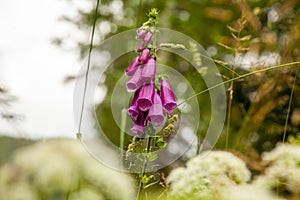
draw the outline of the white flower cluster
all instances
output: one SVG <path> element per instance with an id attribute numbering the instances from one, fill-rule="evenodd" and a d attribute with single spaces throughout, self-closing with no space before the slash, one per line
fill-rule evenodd
<path id="1" fill-rule="evenodd" d="M 239 55 L 234 58 L 234 62 L 236 66 L 240 68 L 248 71 L 252 69 L 255 69 L 259 67 L 269 67 L 277 65 L 280 63 L 280 56 L 278 53 L 274 52 L 267 52 L 269 51 L 264 52 L 260 55 L 257 54 L 250 51 L 244 54 Z"/>
<path id="2" fill-rule="evenodd" d="M 258 177 L 254 182 L 256 184 L 264 185 L 276 190 L 277 187 L 283 188 L 290 192 L 295 194 L 300 193 L 300 146 L 289 144 L 278 144 L 276 148 L 269 152 L 264 153 L 262 157 L 264 163 L 267 167 L 264 174 Z"/>
<path id="3" fill-rule="evenodd" d="M 272 200 L 276 199 L 277 200 L 281 200 L 281 198 L 276 197 L 272 192 L 265 187 L 259 186 L 260 185 L 246 184 L 241 184 L 243 185 L 239 185 L 232 187 L 228 187 L 223 189 L 219 198 L 217 199 L 220 200 Z"/>
<path id="4" fill-rule="evenodd" d="M 235 156 L 231 153 L 223 151 L 213 151 L 209 153 L 205 152 L 190 160 L 187 164 L 187 168 L 180 168 L 173 170 L 167 178 L 167 182 L 171 183 L 170 191 L 170 195 L 175 199 L 209 199 L 216 198 L 222 194 L 219 194 L 223 189 L 228 187 L 246 183 L 250 178 L 251 175 L 244 162 Z M 207 156 L 205 157 L 202 156 L 207 154 Z"/>
<path id="5" fill-rule="evenodd" d="M 3 165 L 0 169 L 0 199 L 19 200 L 59 199 L 78 200 L 99 200 L 103 199 L 122 200 L 131 200 L 134 198 L 135 188 L 133 181 L 130 177 L 126 175 L 105 167 L 96 161 L 87 153 L 79 142 L 74 140 L 55 140 L 40 142 L 30 147 L 27 147 L 17 152 L 12 162 Z"/>

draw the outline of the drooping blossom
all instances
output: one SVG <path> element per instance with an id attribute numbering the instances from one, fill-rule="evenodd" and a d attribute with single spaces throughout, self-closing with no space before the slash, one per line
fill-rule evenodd
<path id="1" fill-rule="evenodd" d="M 130 130 L 134 133 L 139 137 L 141 137 L 143 135 L 146 124 L 146 120 L 145 115 L 143 112 L 140 112 L 139 115 L 138 115 L 136 120 L 134 120 L 134 125 Z"/>
<path id="2" fill-rule="evenodd" d="M 150 57 L 147 62 L 142 68 L 141 74 L 141 78 L 143 82 L 144 83 L 148 83 L 152 81 L 153 81 L 154 77 L 155 77 L 156 69 L 156 62 L 154 58 L 152 57 Z"/>
<path id="3" fill-rule="evenodd" d="M 140 57 L 136 57 L 126 69 L 125 71 L 128 76 L 132 76 L 134 74 L 138 67 L 138 58 Z"/>
<path id="4" fill-rule="evenodd" d="M 144 38 L 143 37 L 143 41 L 146 43 L 149 43 L 150 42 L 152 37 L 152 33 L 150 32 L 151 31 L 147 32 Z"/>
<path id="5" fill-rule="evenodd" d="M 149 55 L 150 52 L 148 48 L 144 48 L 141 53 L 139 57 L 138 61 L 143 64 L 147 63 Z"/>
<path id="6" fill-rule="evenodd" d="M 151 83 L 145 84 L 141 86 L 138 97 L 137 102 L 138 106 L 141 111 L 146 111 L 150 109 L 150 108 L 153 104 L 153 96 L 155 91 L 154 89 L 154 85 L 152 81 Z"/>
<path id="7" fill-rule="evenodd" d="M 143 39 L 145 36 L 147 32 L 147 30 L 146 30 L 142 27 L 138 29 L 137 32 L 136 38 L 139 39 Z"/>
<path id="8" fill-rule="evenodd" d="M 137 47 L 136 50 L 137 52 L 141 52 L 143 50 L 145 43 L 142 39 L 142 42 L 141 40 Z"/>
<path id="9" fill-rule="evenodd" d="M 176 101 L 175 100 L 174 94 L 170 85 L 168 81 L 163 78 L 162 80 L 160 92 L 161 92 L 161 96 L 162 104 L 166 110 L 169 115 L 172 111 L 177 105 Z"/>
<path id="10" fill-rule="evenodd" d="M 137 90 L 134 94 L 132 101 L 129 108 L 127 109 L 127 113 L 131 116 L 133 120 L 137 120 L 138 114 L 139 116 L 140 110 L 138 108 L 137 101 L 139 93 L 139 90 Z"/>
<path id="11" fill-rule="evenodd" d="M 134 91 L 139 88 L 141 83 L 140 84 L 141 71 L 142 71 L 141 67 L 137 67 L 137 68 L 134 73 L 130 80 L 127 82 L 126 86 L 128 91 L 130 92 Z"/>
<path id="12" fill-rule="evenodd" d="M 153 126 L 160 126 L 164 120 L 164 113 L 162 104 L 161 99 L 157 92 L 155 92 L 154 95 L 153 100 L 153 104 L 149 110 L 148 117 L 149 120 Z"/>

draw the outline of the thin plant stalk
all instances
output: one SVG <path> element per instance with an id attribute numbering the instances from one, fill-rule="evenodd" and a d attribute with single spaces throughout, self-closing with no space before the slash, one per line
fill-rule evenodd
<path id="1" fill-rule="evenodd" d="M 141 192 L 143 188 L 142 189 L 143 182 L 142 184 L 142 179 L 145 173 L 148 161 L 147 155 L 149 152 L 151 148 L 151 138 L 152 137 L 148 136 L 147 141 L 147 145 L 145 151 L 145 156 L 143 165 L 142 172 L 140 175 L 139 183 L 138 187 L 137 200 L 140 200 L 141 198 Z"/>
<path id="2" fill-rule="evenodd" d="M 287 127 L 290 114 L 291 106 L 294 92 L 296 83 L 297 82 L 297 78 L 299 67 L 296 70 L 296 71 L 294 79 L 292 88 L 289 100 L 288 109 L 285 122 L 284 131 L 283 136 L 282 143 L 285 143 L 286 137 Z"/>
<path id="3" fill-rule="evenodd" d="M 264 72 L 275 69 L 288 66 L 292 66 L 295 65 L 300 64 L 300 61 L 294 61 L 296 62 L 292 62 L 279 65 L 274 66 L 267 68 L 257 70 L 241 75 L 228 80 L 222 82 L 215 85 L 195 94 L 180 102 L 177 106 L 178 107 L 184 103 L 194 98 L 211 90 L 223 85 L 232 81 L 238 80 L 249 76 L 255 74 Z"/>
<path id="4" fill-rule="evenodd" d="M 228 106 L 227 115 L 227 119 L 226 136 L 226 141 L 225 146 L 226 150 L 228 149 L 229 137 L 230 124 L 231 120 L 231 111 L 233 96 L 233 85 L 234 81 L 232 81 L 230 82 L 229 93 L 230 91 L 229 98 Z M 232 80 L 235 77 L 233 71 L 234 73 L 233 66 L 232 68 Z"/>
<path id="5" fill-rule="evenodd" d="M 124 132 L 126 128 L 127 113 L 126 109 L 122 109 L 121 114 L 121 120 L 120 135 L 120 142 L 119 146 L 122 151 L 124 148 L 124 142 L 125 136 L 125 132 Z"/>

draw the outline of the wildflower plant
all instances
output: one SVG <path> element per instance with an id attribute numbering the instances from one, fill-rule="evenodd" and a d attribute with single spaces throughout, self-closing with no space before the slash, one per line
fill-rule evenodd
<path id="1" fill-rule="evenodd" d="M 278 194 L 285 196 L 290 196 L 296 199 L 299 198 L 300 190 L 300 149 L 299 145 L 291 144 L 282 144 L 280 143 L 271 151 L 263 153 L 262 158 L 264 164 L 266 168 L 263 174 L 257 177 L 254 181 L 254 183 L 262 186 L 266 186 L 271 189 Z"/>
<path id="2" fill-rule="evenodd" d="M 149 20 L 142 25 L 137 31 L 136 38 L 141 40 L 136 49 L 137 55 L 125 71 L 130 78 L 126 85 L 128 92 L 133 92 L 133 97 L 131 101 L 130 106 L 127 111 L 134 122 L 134 126 L 130 129 L 138 138 L 145 136 L 145 128 L 150 126 L 159 127 L 165 120 L 166 113 L 171 114 L 173 110 L 177 105 L 170 83 L 167 81 L 165 77 L 156 77 L 156 63 L 157 57 L 155 40 L 151 45 L 151 39 L 155 37 L 156 31 L 155 27 L 158 23 L 158 12 L 156 9 L 152 9 L 149 14 Z M 160 84 L 160 88 L 155 83 L 157 82 Z M 158 78 L 158 81 L 154 80 Z"/>
<path id="3" fill-rule="evenodd" d="M 232 186 L 243 184 L 250 180 L 250 172 L 247 168 L 244 162 L 235 156 L 231 153 L 223 151 L 212 151 L 204 158 L 201 154 L 188 161 L 186 168 L 178 168 L 172 171 L 167 178 L 167 182 L 170 183 L 170 194 L 173 199 L 217 199 L 221 194 L 217 193 L 227 187 Z M 202 154 L 206 155 L 207 151 Z"/>
<path id="4" fill-rule="evenodd" d="M 221 147 L 241 149 L 250 147 L 253 143 L 262 144 L 254 148 L 260 151 L 272 148 L 275 140 L 282 137 L 283 143 L 288 135 L 297 131 L 299 127 L 288 127 L 289 117 L 292 113 L 292 124 L 299 125 L 298 114 L 293 111 L 293 92 L 299 93 L 297 82 L 298 72 L 293 66 L 298 66 L 299 49 L 293 47 L 293 42 L 286 42 L 290 35 L 295 35 L 290 41 L 297 40 L 299 22 L 280 29 L 285 34 L 277 33 L 272 29 L 281 23 L 285 24 L 283 20 L 290 22 L 284 16 L 280 17 L 281 22 L 276 25 L 268 19 L 268 23 L 264 23 L 263 15 L 272 11 L 276 11 L 278 6 L 286 7 L 284 2 L 279 2 L 272 6 L 271 11 L 255 6 L 254 11 L 249 5 L 253 3 L 245 1 L 238 1 L 231 3 L 239 6 L 242 15 L 235 24 L 227 26 L 231 37 L 217 37 L 209 31 L 201 31 L 201 17 L 197 18 L 197 25 L 189 30 L 195 33 L 194 38 L 205 39 L 207 43 L 212 43 L 210 35 L 219 39 L 215 42 L 224 47 L 218 55 L 218 60 L 207 58 L 193 40 L 179 40 L 177 45 L 172 39 L 160 42 L 156 36 L 164 29 L 157 28 L 158 22 L 158 13 L 156 9 L 152 9 L 148 15 L 149 19 L 138 29 L 135 35 L 122 40 L 122 45 L 115 43 L 118 48 L 113 50 L 100 47 L 99 51 L 107 51 L 111 53 L 112 60 L 133 50 L 132 49 L 116 53 L 120 46 L 127 48 L 134 46 L 135 56 L 125 70 L 126 80 L 122 85 L 124 91 L 130 95 L 130 100 L 126 99 L 126 105 L 117 106 L 116 101 L 111 101 L 113 113 L 119 113 L 125 106 L 125 117 L 115 120 L 120 129 L 120 138 L 124 132 L 129 133 L 129 141 L 120 140 L 120 160 L 124 161 L 126 170 L 137 173 L 140 181 L 139 189 L 149 187 L 160 181 L 151 170 L 158 169 L 150 162 L 158 160 L 159 156 L 155 151 L 161 149 L 168 149 L 172 141 L 168 140 L 178 127 L 177 123 L 182 120 L 184 103 L 206 92 L 214 91 L 229 83 L 229 89 L 227 105 L 222 99 L 222 91 L 215 92 L 218 102 L 211 98 L 211 118 L 206 119 L 216 126 L 203 126 L 200 132 L 198 128 L 191 130 L 198 134 L 197 148 L 195 152 L 199 153 L 205 149 L 205 145 L 213 147 L 223 127 L 224 118 L 223 111 L 227 110 L 227 123 L 224 141 L 219 143 Z M 171 184 L 171 192 L 176 199 L 176 192 L 188 190 L 186 198 L 210 198 L 214 196 L 213 183 L 220 187 L 226 185 L 243 185 L 239 188 L 244 191 L 250 189 L 244 185 L 250 178 L 249 172 L 241 162 L 224 162 L 235 160 L 225 155 L 206 163 L 207 159 L 202 160 L 193 159 L 189 161 L 187 167 L 174 170 L 168 179 Z M 194 65 L 205 82 L 207 89 L 203 89 L 198 79 L 192 84 L 196 91 L 193 95 L 183 98 L 176 94 L 177 85 L 173 84 L 173 79 L 159 73 L 158 61 L 163 59 L 163 55 L 158 58 L 157 52 L 159 48 L 164 50 L 168 49 L 172 53 L 179 54 Z M 270 35 L 275 37 L 273 48 L 277 46 L 276 34 L 281 38 L 280 57 L 267 54 L 254 59 L 260 62 L 252 66 L 252 62 L 245 67 L 242 61 L 251 55 L 251 49 L 259 55 L 264 48 L 260 41 L 264 40 L 264 35 Z M 282 105 L 288 104 L 285 124 L 279 128 L 275 128 L 274 123 L 270 123 L 270 130 L 259 131 L 262 123 L 270 113 L 272 119 L 282 112 Z M 83 130 L 83 136 L 79 130 L 79 135 L 93 155 L 103 161 L 96 148 L 91 148 L 94 137 L 90 141 L 86 133 L 90 130 Z M 220 73 L 211 69 L 208 61 L 217 62 L 220 68 L 227 71 Z M 280 167 L 268 169 L 264 172 L 272 177 L 278 174 L 269 172 L 277 170 L 285 165 L 280 165 Z M 212 74 L 225 78 L 221 82 L 213 83 Z M 107 76 L 108 88 L 119 79 Z M 199 169 L 199 174 L 187 173 L 191 167 L 195 161 L 194 169 Z M 109 133 L 118 131 L 107 122 L 106 127 Z M 131 123 L 129 129 L 123 129 L 122 123 L 128 125 L 128 116 Z M 173 21 L 177 28 L 178 16 L 172 14 Z M 270 132 L 281 132 L 275 137 L 267 137 Z M 293 13 L 287 12 L 292 17 L 297 16 L 296 5 Z M 223 9 L 218 9 L 214 17 L 224 18 L 218 16 L 220 11 L 226 11 Z M 288 187 L 288 192 L 299 192 L 292 187 Z M 134 36 L 139 41 L 136 45 L 132 45 Z M 222 55 L 223 49 L 229 50 L 230 54 Z M 194 76 L 194 72 L 189 71 L 184 76 Z M 244 103 L 245 99 L 240 99 L 244 92 L 248 102 Z M 189 3 L 179 8 L 186 14 L 184 10 Z M 190 123 L 197 125 L 200 120 L 194 120 Z M 292 173 L 285 177 L 299 177 Z M 185 16 L 189 19 L 189 15 L 179 15 L 179 19 Z M 266 161 L 267 165 L 272 167 L 272 162 Z M 176 151 L 181 151 L 181 147 L 177 145 Z M 159 3 L 166 3 L 169 7 L 171 3 L 168 1 Z M 207 11 L 212 9 L 201 5 Z M 96 117 L 101 118 L 100 112 L 99 110 Z M 269 138 L 274 139 L 268 146 Z M 215 102 L 222 106 L 223 110 L 218 107 Z M 174 64 L 177 60 L 173 59 L 170 63 Z M 223 31 L 214 31 L 223 35 Z M 205 37 L 196 37 L 205 33 Z M 263 35 L 261 30 L 268 31 Z M 251 188 L 254 192 L 258 188 Z M 120 93 L 117 93 L 119 102 Z M 167 162 L 161 165 L 168 166 Z M 236 168 L 235 163 L 241 167 Z M 216 113 L 214 108 L 219 108 Z M 183 23 L 185 29 L 187 23 Z M 239 79 L 242 83 L 236 83 Z M 194 177 L 200 177 L 196 181 Z M 227 10 L 229 14 L 233 11 Z M 186 59 L 189 55 L 191 59 Z M 280 71 L 284 67 L 289 67 Z"/>
<path id="5" fill-rule="evenodd" d="M 75 87 L 75 94 L 81 94 L 80 85 L 87 85 L 87 92 L 83 94 L 86 104 L 94 104 L 93 93 L 100 85 L 92 80 L 95 73 L 98 77 L 105 76 L 105 86 L 107 82 L 114 85 L 107 90 L 105 100 L 97 105 L 97 124 L 92 124 L 95 120 L 88 118 L 91 111 L 81 105 L 85 102 L 80 102 L 78 96 L 74 94 L 74 108 L 81 106 L 82 112 L 75 112 L 75 117 L 81 125 L 81 132 L 77 135 L 90 152 L 100 161 L 120 170 L 137 173 L 143 178 L 143 173 L 154 172 L 170 164 L 183 155 L 187 158 L 213 147 L 222 131 L 225 118 L 226 106 L 225 89 L 221 78 L 218 74 L 218 69 L 203 47 L 193 39 L 181 33 L 168 29 L 157 27 L 158 21 L 158 13 L 157 9 L 152 9 L 148 15 L 149 19 L 137 29 L 126 31 L 104 41 L 97 49 L 104 58 L 103 62 L 91 63 L 92 71 L 88 74 L 86 83 L 78 81 Z M 200 107 L 198 95 L 206 90 L 196 94 L 194 86 L 201 78 L 205 83 L 207 88 L 215 88 L 214 90 L 206 89 L 209 94 L 210 103 L 202 106 L 210 109 L 210 118 L 207 124 L 207 130 L 203 129 L 201 136 L 198 127 L 200 123 Z M 177 55 L 187 63 L 187 67 L 194 71 L 194 76 L 190 77 L 181 71 L 181 63 L 169 66 L 169 59 L 172 54 Z M 105 158 L 100 150 L 104 146 L 108 146 L 120 155 L 120 162 L 113 163 Z M 127 63 L 124 67 L 124 59 L 119 64 L 118 58 L 127 58 Z M 108 128 L 109 116 L 113 121 Z M 83 74 L 89 70 L 83 68 Z M 109 110 L 109 114 L 101 115 Z M 106 70 L 112 66 L 113 70 Z M 203 142 L 209 146 L 202 146 Z M 99 131 L 94 129 L 100 127 Z M 179 144 L 181 148 L 176 148 Z M 144 187 L 148 184 L 144 182 Z M 127 55 L 131 54 L 132 58 Z"/>
<path id="6" fill-rule="evenodd" d="M 178 108 L 175 114 L 173 111 L 177 106 L 174 93 L 166 75 L 156 75 L 156 64 L 158 57 L 156 53 L 157 51 L 156 38 L 156 26 L 158 23 L 159 18 L 157 9 L 152 9 L 148 15 L 149 19 L 141 27 L 137 29 L 136 36 L 140 41 L 136 49 L 137 55 L 126 69 L 125 71 L 126 75 L 130 77 L 126 84 L 127 91 L 132 93 L 132 97 L 127 110 L 127 114 L 130 116 L 134 123 L 133 127 L 129 130 L 135 135 L 132 141 L 129 145 L 126 153 L 126 157 L 129 161 L 130 166 L 134 161 L 134 163 L 143 167 L 142 172 L 140 175 L 140 182 L 139 191 L 142 185 L 146 185 L 150 182 L 152 175 L 148 176 L 144 174 L 146 169 L 147 162 L 156 159 L 157 155 L 150 152 L 161 148 L 165 148 L 167 144 L 164 138 L 165 138 L 170 134 L 174 127 L 174 123 L 178 120 Z M 146 153 L 146 157 L 142 158 L 137 162 L 136 157 L 130 158 L 131 153 L 137 150 Z M 148 140 L 145 142 L 142 140 Z M 153 183 L 158 183 L 154 181 Z"/>

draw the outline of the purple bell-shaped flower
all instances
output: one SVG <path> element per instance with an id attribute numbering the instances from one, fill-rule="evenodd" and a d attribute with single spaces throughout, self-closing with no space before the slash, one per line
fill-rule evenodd
<path id="1" fill-rule="evenodd" d="M 127 113 L 131 116 L 133 120 L 137 120 L 138 114 L 139 116 L 140 110 L 138 108 L 137 101 L 139 93 L 139 90 L 137 90 L 134 94 L 130 107 L 127 109 Z"/>
<path id="2" fill-rule="evenodd" d="M 151 31 L 147 32 L 144 38 L 143 37 L 143 41 L 146 43 L 149 43 L 150 42 L 152 37 L 152 33 L 150 32 Z"/>
<path id="3" fill-rule="evenodd" d="M 125 71 L 128 76 L 132 76 L 135 72 L 137 69 L 139 65 L 138 62 L 138 58 L 140 57 L 136 57 L 126 69 Z"/>
<path id="4" fill-rule="evenodd" d="M 139 137 L 140 137 L 144 134 L 144 130 L 146 125 L 146 119 L 143 112 L 140 112 L 139 115 L 138 115 L 136 120 L 134 120 L 134 125 L 130 130 L 134 133 Z"/>
<path id="5" fill-rule="evenodd" d="M 154 58 L 152 57 L 150 57 L 147 62 L 142 68 L 141 77 L 141 81 L 142 79 L 143 83 L 148 83 L 152 81 L 153 81 L 154 77 L 155 77 L 156 69 L 156 62 Z"/>
<path id="6" fill-rule="evenodd" d="M 150 52 L 148 48 L 144 48 L 141 53 L 139 57 L 138 61 L 143 64 L 147 63 L 149 55 Z"/>
<path id="7" fill-rule="evenodd" d="M 141 89 L 140 87 L 139 95 L 137 101 L 138 106 L 141 111 L 145 111 L 149 110 L 152 105 L 153 105 L 153 96 L 155 91 L 154 89 L 154 85 L 152 81 L 151 83 L 142 85 Z"/>
<path id="8" fill-rule="evenodd" d="M 134 91 L 140 87 L 141 82 L 140 80 L 141 76 L 141 72 L 142 70 L 140 66 L 138 67 L 137 68 L 133 75 L 130 79 L 126 84 L 127 90 L 130 92 Z"/>
<path id="9" fill-rule="evenodd" d="M 143 39 L 145 36 L 147 32 L 142 26 L 141 28 L 137 29 L 137 31 L 136 38 L 139 39 Z"/>
<path id="10" fill-rule="evenodd" d="M 136 49 L 137 52 L 140 52 L 144 49 L 145 43 L 142 39 L 142 42 L 141 40 Z"/>
<path id="11" fill-rule="evenodd" d="M 152 125 L 157 127 L 161 125 L 164 120 L 164 113 L 162 104 L 161 99 L 157 92 L 155 92 L 154 95 L 153 100 L 153 104 L 149 111 L 148 116 L 148 118 Z"/>
<path id="12" fill-rule="evenodd" d="M 161 88 L 160 93 L 161 91 L 161 98 L 163 107 L 165 108 L 168 114 L 170 114 L 172 111 L 177 105 L 176 101 L 175 100 L 174 94 L 170 85 L 168 81 L 164 79 L 162 79 Z"/>

